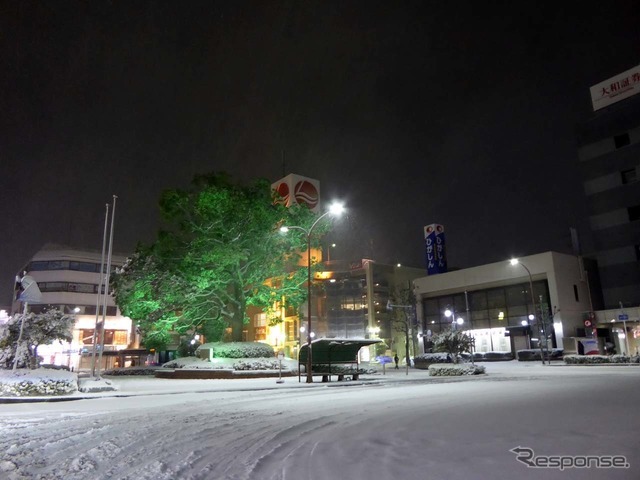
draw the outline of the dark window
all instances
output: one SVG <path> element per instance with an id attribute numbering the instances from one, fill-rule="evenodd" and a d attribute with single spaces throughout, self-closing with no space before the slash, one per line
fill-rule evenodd
<path id="1" fill-rule="evenodd" d="M 628 207 L 627 211 L 628 209 L 629 220 L 632 221 L 640 220 L 640 205 L 635 205 L 637 206 Z"/>
<path id="2" fill-rule="evenodd" d="M 636 170 L 635 168 L 627 170 L 621 171 L 622 181 L 623 184 L 629 184 L 633 183 L 637 181 Z"/>
<path id="3" fill-rule="evenodd" d="M 48 262 L 44 261 L 37 261 L 35 262 L 31 262 L 28 267 L 27 266 L 28 271 L 41 271 L 48 270 Z"/>
<path id="4" fill-rule="evenodd" d="M 577 285 L 573 284 L 574 295 L 576 302 L 579 302 L 579 297 Z"/>
<path id="5" fill-rule="evenodd" d="M 79 262 L 71 261 L 69 268 L 70 270 L 88 272 L 94 272 L 99 271 L 99 265 L 93 263 L 83 262 Z"/>
<path id="6" fill-rule="evenodd" d="M 624 133 L 624 134 L 614 136 L 615 148 L 617 149 L 621 148 L 630 144 L 630 138 L 628 133 Z"/>

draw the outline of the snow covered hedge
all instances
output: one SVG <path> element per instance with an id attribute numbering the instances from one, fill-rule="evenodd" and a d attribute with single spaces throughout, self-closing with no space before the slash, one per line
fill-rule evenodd
<path id="1" fill-rule="evenodd" d="M 415 367 L 419 369 L 428 369 L 431 364 L 452 363 L 451 356 L 447 353 L 425 353 L 415 356 L 413 360 Z"/>
<path id="2" fill-rule="evenodd" d="M 103 375 L 108 376 L 139 376 L 146 375 L 153 376 L 158 367 L 128 367 L 126 368 L 116 368 L 103 371 Z"/>
<path id="3" fill-rule="evenodd" d="M 220 370 L 250 371 L 277 370 L 279 369 L 278 359 L 274 357 L 233 359 L 229 358 L 214 358 L 212 362 L 195 357 L 185 357 L 173 360 L 162 365 L 163 368 L 180 369 L 197 369 Z M 284 358 L 282 364 L 282 371 L 297 371 L 297 361 L 289 358 Z"/>
<path id="4" fill-rule="evenodd" d="M 10 370 L 0 370 L 0 396 L 16 397 L 31 396 L 43 396 L 66 395 L 77 391 L 77 377 L 74 373 L 62 370 L 42 369 L 32 370 L 18 369 L 15 374 Z"/>
<path id="5" fill-rule="evenodd" d="M 485 367 L 481 365 L 459 364 L 433 364 L 428 367 L 430 377 L 431 376 L 455 376 L 472 375 L 485 374 Z"/>
<path id="6" fill-rule="evenodd" d="M 200 345 L 196 351 L 196 356 L 203 359 L 224 358 L 267 358 L 274 357 L 275 353 L 273 347 L 267 344 L 258 342 L 214 342 Z"/>
<path id="7" fill-rule="evenodd" d="M 640 356 L 634 356 L 630 357 L 625 355 L 610 355 L 612 356 L 604 355 L 565 355 L 564 360 L 566 364 L 578 365 L 579 364 L 585 365 L 602 364 L 625 364 L 629 363 L 638 364 L 640 363 Z"/>
<path id="8" fill-rule="evenodd" d="M 205 359 L 194 357 L 182 357 L 170 361 L 162 365 L 163 368 L 178 369 L 230 369 L 230 365 L 227 363 L 213 363 Z"/>
<path id="9" fill-rule="evenodd" d="M 516 351 L 516 356 L 518 361 L 541 361 L 542 355 L 540 349 L 525 349 Z M 545 359 L 558 360 L 562 359 L 563 355 L 563 349 L 558 349 L 554 348 L 549 351 L 547 356 L 547 350 L 544 351 Z"/>

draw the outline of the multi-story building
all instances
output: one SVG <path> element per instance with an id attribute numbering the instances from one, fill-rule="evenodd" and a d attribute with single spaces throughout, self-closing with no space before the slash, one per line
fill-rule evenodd
<path id="1" fill-rule="evenodd" d="M 591 332 L 585 332 L 585 320 L 594 321 L 589 281 L 580 258 L 555 252 L 547 252 L 520 258 L 520 264 L 512 265 L 507 261 L 478 266 L 420 278 L 414 280 L 414 290 L 417 300 L 418 320 L 423 348 L 428 349 L 431 336 L 449 328 L 459 328 L 470 333 L 475 339 L 477 352 L 495 351 L 509 352 L 538 347 L 562 348 L 568 351 L 577 351 L 576 340 L 587 336 Z M 545 320 L 546 326 L 543 332 L 541 319 Z"/>
<path id="2" fill-rule="evenodd" d="M 101 252 L 75 249 L 70 247 L 48 244 L 35 254 L 19 273 L 19 277 L 27 273 L 36 281 L 42 294 L 41 303 L 28 305 L 28 310 L 37 313 L 50 308 L 56 308 L 66 313 L 76 315 L 76 320 L 72 342 L 68 344 L 57 343 L 39 348 L 39 354 L 44 357 L 44 363 L 50 364 L 67 365 L 76 369 L 90 366 L 89 354 L 92 350 L 94 331 L 98 315 L 102 321 L 102 310 L 98 310 L 98 297 L 104 300 L 104 295 L 98 295 L 102 256 Z M 137 346 L 138 339 L 130 319 L 121 315 L 111 296 L 107 295 L 104 338 L 104 352 L 113 352 Z M 107 355 L 104 360 L 104 367 L 117 366 L 118 356 Z M 124 263 L 125 257 L 121 255 L 112 255 L 112 270 Z M 22 305 L 17 301 L 12 305 L 13 312 L 22 312 Z"/>
<path id="3" fill-rule="evenodd" d="M 640 305 L 640 181 L 640 95 L 634 94 L 640 91 L 640 65 L 591 88 L 594 111 L 593 116 L 578 128 L 578 158 L 588 202 L 590 224 L 602 286 L 605 308 L 610 309 Z"/>
<path id="4" fill-rule="evenodd" d="M 412 291 L 411 281 L 425 274 L 425 270 L 398 265 L 388 265 L 366 259 L 355 262 L 339 261 L 328 261 L 323 264 L 323 269 L 315 274 L 312 291 L 311 314 L 312 334 L 314 338 L 366 339 L 373 338 L 384 340 L 377 348 L 398 353 L 399 357 L 404 359 L 407 334 L 413 339 L 415 317 L 413 308 L 401 309 L 399 315 L 394 307 L 387 307 L 395 302 L 401 290 Z M 293 310 L 282 313 L 283 321 L 270 326 L 264 313 L 253 312 L 253 320 L 248 329 L 248 338 L 266 342 L 285 351 L 287 355 L 295 358 L 300 344 L 306 342 L 307 315 L 305 303 L 300 314 Z M 361 349 L 361 360 L 367 361 L 376 354 L 375 348 Z M 414 354 L 414 344 L 410 343 L 410 352 Z"/>

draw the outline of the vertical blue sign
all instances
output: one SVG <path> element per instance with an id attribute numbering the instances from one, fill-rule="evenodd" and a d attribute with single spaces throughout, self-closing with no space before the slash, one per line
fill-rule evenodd
<path id="1" fill-rule="evenodd" d="M 436 241 L 436 256 L 438 268 L 439 273 L 443 273 L 447 272 L 447 267 L 446 248 L 444 228 L 442 225 L 436 224 L 435 229 L 436 233 L 435 237 Z"/>
<path id="2" fill-rule="evenodd" d="M 444 227 L 439 224 L 432 224 L 424 227 L 425 251 L 425 257 L 428 275 L 443 273 L 447 272 L 446 249 Z"/>

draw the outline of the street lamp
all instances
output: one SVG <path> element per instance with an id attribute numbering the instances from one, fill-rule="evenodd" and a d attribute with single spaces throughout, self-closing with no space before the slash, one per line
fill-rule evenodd
<path id="1" fill-rule="evenodd" d="M 519 261 L 517 258 L 513 258 L 509 261 L 512 266 L 519 265 L 523 267 L 526 271 L 529 277 L 530 289 L 531 298 L 532 304 L 532 308 L 534 313 L 529 315 L 529 320 L 534 320 L 536 311 L 535 300 L 533 289 L 533 284 L 531 272 L 527 266 Z M 545 357 L 542 342 L 540 342 L 540 347 L 542 363 L 544 366 L 545 362 Z M 546 333 L 544 330 L 544 325 L 542 325 L 542 332 L 545 338 L 545 342 L 549 340 L 546 337 Z M 550 358 L 549 363 L 550 365 Z"/>
<path id="2" fill-rule="evenodd" d="M 327 251 L 327 263 L 330 263 L 331 261 L 331 249 L 336 247 L 337 246 L 336 243 L 332 243 L 328 246 Z"/>
<path id="3" fill-rule="evenodd" d="M 453 309 L 448 308 L 444 311 L 444 315 L 448 318 L 451 318 L 451 322 L 453 327 L 456 328 L 456 326 L 460 326 L 464 323 L 464 319 L 462 317 L 454 318 L 456 317 L 455 313 Z"/>
<path id="4" fill-rule="evenodd" d="M 285 233 L 292 229 L 300 230 L 305 234 L 307 242 L 307 286 L 308 304 L 307 313 L 308 317 L 307 332 L 307 341 L 308 347 L 307 364 L 306 368 L 307 372 L 307 378 L 306 383 L 312 383 L 312 374 L 311 370 L 312 362 L 311 339 L 312 339 L 311 320 L 311 238 L 314 227 L 325 217 L 329 215 L 339 217 L 344 211 L 344 204 L 336 202 L 330 205 L 329 210 L 318 217 L 315 221 L 308 229 L 298 226 L 282 226 L 280 229 L 281 232 Z"/>

